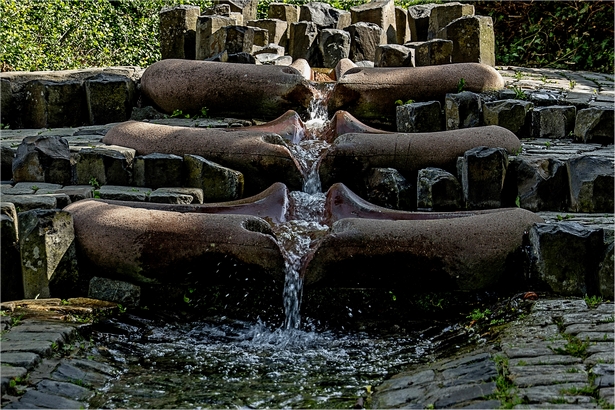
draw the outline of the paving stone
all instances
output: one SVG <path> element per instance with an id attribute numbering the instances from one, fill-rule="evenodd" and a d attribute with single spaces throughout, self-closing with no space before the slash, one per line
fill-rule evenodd
<path id="1" fill-rule="evenodd" d="M 2 365 L 8 365 L 16 367 L 22 367 L 31 370 L 39 363 L 41 359 L 39 355 L 29 352 L 6 352 L 2 351 L 1 355 L 1 359 Z"/>
<path id="2" fill-rule="evenodd" d="M 55 381 L 46 379 L 41 381 L 36 385 L 36 389 L 40 392 L 52 395 L 59 396 L 78 401 L 86 401 L 92 397 L 95 393 L 95 392 L 84 387 L 71 383 Z"/>
<path id="3" fill-rule="evenodd" d="M 550 402 L 552 403 L 562 399 L 569 403 L 574 403 L 578 401 L 578 396 L 566 396 L 561 392 L 570 389 L 581 389 L 589 385 L 587 383 L 577 382 L 575 383 L 565 383 L 548 386 L 538 386 L 519 389 L 518 395 L 531 403 L 541 403 Z"/>
<path id="4" fill-rule="evenodd" d="M 7 352 L 31 352 L 35 353 L 40 356 L 49 356 L 52 351 L 52 343 L 49 341 L 4 341 L 1 346 L 2 350 L 2 353 Z"/>
<path id="5" fill-rule="evenodd" d="M 580 363 L 568 365 L 533 365 L 523 364 L 522 366 L 523 361 L 519 361 L 518 364 L 513 366 L 509 364 L 508 368 L 511 375 L 522 377 L 538 375 L 557 375 L 561 373 L 581 373 L 586 374 L 585 367 Z"/>
<path id="6" fill-rule="evenodd" d="M 572 365 L 576 364 L 583 363 L 583 360 L 577 357 L 570 356 L 566 355 L 552 355 L 535 356 L 531 357 L 521 357 L 511 358 L 509 361 L 509 365 L 514 366 L 518 366 L 520 362 L 522 362 L 529 366 L 540 365 Z"/>
<path id="7" fill-rule="evenodd" d="M 576 312 L 586 310 L 588 309 L 586 303 L 581 299 L 557 299 L 555 300 L 540 300 L 536 301 L 532 307 L 532 313 L 540 311 L 556 311 L 560 310 L 565 311 L 572 311 Z"/>
<path id="8" fill-rule="evenodd" d="M 417 373 L 405 376 L 398 377 L 394 377 L 385 381 L 375 389 L 378 391 L 391 390 L 399 389 L 413 385 L 418 385 L 428 383 L 433 381 L 435 377 L 435 372 L 432 370 L 425 370 Z"/>
<path id="9" fill-rule="evenodd" d="M 584 360 L 585 365 L 592 365 L 608 363 L 614 363 L 614 354 L 611 350 L 611 352 L 601 352 L 595 353 L 591 355 Z"/>
<path id="10" fill-rule="evenodd" d="M 563 326 L 568 326 L 572 324 L 581 324 L 604 323 L 609 323 L 613 321 L 613 312 L 609 313 L 602 313 L 598 311 L 589 311 L 582 313 L 568 313 L 561 316 Z"/>
<path id="11" fill-rule="evenodd" d="M 612 352 L 615 350 L 615 346 L 613 342 L 602 342 L 602 341 L 598 343 L 595 342 L 590 344 L 586 351 L 588 353 L 587 354 L 591 355 L 595 353 L 604 352 Z"/>
<path id="12" fill-rule="evenodd" d="M 425 396 L 426 387 L 415 386 L 402 389 L 392 390 L 381 393 L 374 396 L 372 404 L 374 408 L 385 408 L 398 407 L 407 403 L 421 399 Z M 419 407 L 423 409 L 423 406 Z"/>
<path id="13" fill-rule="evenodd" d="M 606 387 L 614 387 L 614 364 L 610 364 L 597 364 L 591 369 L 591 373 L 595 375 L 594 385 L 601 388 Z"/>
<path id="14" fill-rule="evenodd" d="M 463 384 L 485 382 L 493 380 L 497 377 L 497 369 L 494 362 L 489 358 L 471 364 L 448 369 L 443 371 L 442 375 L 444 378 L 443 386 L 445 387 Z"/>
<path id="15" fill-rule="evenodd" d="M 496 385 L 493 381 L 488 383 L 464 385 L 455 386 L 439 389 L 432 390 L 427 393 L 429 395 L 424 401 L 428 403 L 433 400 L 434 407 L 439 408 L 449 407 L 463 403 L 467 401 L 483 398 L 494 393 L 496 389 Z"/>
<path id="16" fill-rule="evenodd" d="M 470 409 L 495 409 L 502 408 L 502 403 L 498 400 L 488 400 L 484 401 L 474 402 L 466 406 L 459 408 Z"/>
<path id="17" fill-rule="evenodd" d="M 608 404 L 613 405 L 615 401 L 615 389 L 611 387 L 612 388 L 602 388 L 598 390 L 598 392 L 599 396 L 605 400 Z"/>
<path id="18" fill-rule="evenodd" d="M 49 210 L 57 208 L 57 200 L 54 196 L 28 195 L 2 195 L 2 201 L 6 202 L 10 202 L 14 204 L 17 209 L 18 207 L 18 212 L 22 212 L 35 210 L 40 209 L 47 209 Z"/>
<path id="19" fill-rule="evenodd" d="M 543 345 L 537 345 L 529 347 L 513 348 L 505 349 L 504 352 L 510 359 L 519 358 L 530 358 L 543 356 L 547 356 L 553 354 L 553 350 Z"/>
<path id="20" fill-rule="evenodd" d="M 60 409 L 80 409 L 84 407 L 84 404 L 74 400 L 59 396 L 45 393 L 34 390 L 29 390 L 20 398 L 19 403 L 8 408 L 37 408 Z M 20 407 L 25 405 L 26 407 Z M 34 406 L 32 407 L 27 407 L 28 406 Z"/>
<path id="21" fill-rule="evenodd" d="M 482 100 L 479 94 L 468 91 L 464 91 L 456 94 L 446 94 L 444 105 L 446 130 L 475 127 L 480 125 L 481 121 L 481 117 Z"/>
<path id="22" fill-rule="evenodd" d="M 614 335 L 612 331 L 605 331 L 601 332 L 581 332 L 576 335 L 581 340 L 586 341 L 584 340 L 595 341 L 614 341 Z"/>
<path id="23" fill-rule="evenodd" d="M 147 201 L 152 191 L 152 188 L 138 187 L 119 186 L 107 185 L 103 185 L 98 191 L 101 199 L 110 199 L 128 201 L 136 201 L 143 202 Z"/>
<path id="24" fill-rule="evenodd" d="M 91 386 L 98 388 L 103 386 L 109 378 L 104 375 L 93 371 L 85 371 L 67 362 L 62 362 L 51 375 L 52 379 L 59 381 L 78 383 L 82 385 Z"/>
<path id="25" fill-rule="evenodd" d="M 544 374 L 523 376 L 514 377 L 513 382 L 516 386 L 524 388 L 535 386 L 547 386 L 555 383 L 559 384 L 564 383 L 572 383 L 576 382 L 583 383 L 588 383 L 588 378 L 586 373 L 558 373 L 554 374 L 545 372 Z"/>
<path id="26" fill-rule="evenodd" d="M 590 324 L 576 324 L 566 327 L 565 333 L 574 335 L 578 334 L 582 332 L 608 332 L 612 333 L 615 331 L 613 323 L 604 323 L 598 324 L 592 323 Z"/>

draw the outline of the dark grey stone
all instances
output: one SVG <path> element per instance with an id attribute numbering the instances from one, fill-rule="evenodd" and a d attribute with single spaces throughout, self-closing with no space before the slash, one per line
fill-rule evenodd
<path id="1" fill-rule="evenodd" d="M 614 268 L 615 264 L 614 251 L 614 244 L 610 243 L 606 250 L 603 258 L 600 263 L 598 271 L 598 283 L 600 295 L 606 300 L 614 300 L 614 286 L 615 281 Z"/>
<path id="2" fill-rule="evenodd" d="M 294 61 L 298 59 L 303 59 L 307 60 L 310 66 L 317 67 L 321 66 L 320 61 L 320 54 L 318 48 L 318 38 L 319 32 L 316 24 L 308 21 L 302 21 L 290 24 L 290 31 L 288 52 Z"/>
<path id="3" fill-rule="evenodd" d="M 483 103 L 483 121 L 484 125 L 497 125 L 508 129 L 521 138 L 525 138 L 529 137 L 529 128 L 531 117 L 530 113 L 533 110 L 534 104 L 528 101 L 509 99 Z"/>
<path id="4" fill-rule="evenodd" d="M 143 187 L 114 186 L 112 185 L 104 185 L 98 190 L 98 194 L 101 199 L 109 199 L 127 201 L 133 201 L 144 202 L 148 200 L 152 190 L 151 188 Z"/>
<path id="5" fill-rule="evenodd" d="M 120 122 L 128 120 L 131 115 L 132 108 L 136 103 L 135 83 L 130 79 L 124 76 L 103 74 L 100 74 L 85 81 L 85 90 L 90 124 L 105 124 L 115 122 Z"/>
<path id="6" fill-rule="evenodd" d="M 162 154 L 154 153 L 148 155 L 136 157 L 133 164 L 133 184 L 142 187 L 150 187 L 154 188 L 180 186 L 183 186 L 183 161 L 182 157 L 172 154 Z"/>
<path id="7" fill-rule="evenodd" d="M 602 229 L 591 229 L 574 222 L 563 222 L 555 224 L 535 224 L 530 231 L 530 240 L 533 261 L 531 270 L 533 279 L 541 285 L 552 291 L 562 295 L 575 296 L 582 296 L 588 294 L 596 294 L 598 289 L 597 276 L 597 268 L 599 261 L 599 256 L 604 252 L 603 235 Z"/>
<path id="8" fill-rule="evenodd" d="M 446 3 L 433 5 L 430 10 L 429 19 L 427 39 L 428 40 L 438 37 L 438 33 L 451 22 L 463 16 L 474 15 L 474 6 L 470 5 L 462 4 L 458 2 L 450 2 Z"/>
<path id="9" fill-rule="evenodd" d="M 607 212 L 612 213 L 614 209 L 614 187 L 615 181 L 613 159 L 608 157 L 603 157 L 583 155 L 579 155 L 568 160 L 568 176 L 570 187 L 571 209 L 575 212 Z"/>
<path id="10" fill-rule="evenodd" d="M 23 285 L 21 271 L 21 262 L 18 241 L 18 228 L 17 213 L 14 204 L 9 202 L 1 202 L 2 212 L 0 216 L 0 250 L 1 300 L 4 301 L 18 300 L 23 299 Z"/>
<path id="11" fill-rule="evenodd" d="M 420 210 L 452 211 L 460 209 L 463 205 L 461 185 L 455 176 L 441 169 L 435 168 L 427 168 L 419 170 L 417 178 L 417 208 Z"/>
<path id="12" fill-rule="evenodd" d="M 340 60 L 349 57 L 351 37 L 347 31 L 336 29 L 322 29 L 320 32 L 320 36 L 318 45 L 320 52 L 322 55 L 323 67 L 335 68 Z"/>
<path id="13" fill-rule="evenodd" d="M 228 26 L 221 29 L 218 33 L 223 33 L 225 39 L 224 44 L 225 44 L 224 48 L 229 55 L 239 53 L 251 53 L 254 43 L 255 30 L 253 27 L 234 25 Z"/>
<path id="14" fill-rule="evenodd" d="M 227 62 L 231 63 L 244 64 L 256 64 L 256 60 L 254 56 L 246 52 L 240 52 L 238 53 L 228 54 L 227 58 Z"/>
<path id="15" fill-rule="evenodd" d="M 55 193 L 62 193 L 68 196 L 71 202 L 75 202 L 79 200 L 88 199 L 93 197 L 93 187 L 90 185 L 75 185 L 71 186 L 66 186 L 62 188 L 55 191 Z"/>
<path id="16" fill-rule="evenodd" d="M 433 132 L 442 131 L 443 128 L 441 112 L 441 104 L 437 101 L 431 101 L 429 102 L 415 102 L 408 104 L 401 105 L 396 107 L 396 123 L 398 132 Z"/>
<path id="17" fill-rule="evenodd" d="M 21 117 L 25 128 L 55 128 L 69 126 L 79 126 L 87 123 L 87 107 L 85 91 L 82 81 L 76 80 L 55 81 L 41 80 L 31 80 L 24 87 L 25 96 L 23 106 L 23 111 Z"/>
<path id="18" fill-rule="evenodd" d="M 519 206 L 534 212 L 543 211 L 568 211 L 570 197 L 568 180 L 567 163 L 554 156 L 521 156 L 511 158 L 507 174 L 510 173 L 509 177 L 515 182 L 517 194 L 519 198 Z"/>
<path id="19" fill-rule="evenodd" d="M 425 400 L 430 402 L 430 398 L 433 399 L 434 407 L 439 408 L 449 407 L 461 404 L 468 401 L 484 398 L 494 393 L 496 389 L 496 385 L 493 381 L 488 383 L 476 384 L 461 385 L 438 389 L 433 389 L 428 392 L 429 398 Z"/>
<path id="20" fill-rule="evenodd" d="M 500 208 L 502 201 L 502 191 L 508 165 L 508 157 L 504 148 L 495 148 L 477 147 L 465 152 L 461 164 L 461 181 L 464 199 L 467 207 L 471 209 L 490 208 Z"/>
<path id="21" fill-rule="evenodd" d="M 81 386 L 72 383 L 55 381 L 47 379 L 44 379 L 37 384 L 36 388 L 39 392 L 51 395 L 59 396 L 73 400 L 82 401 L 88 401 L 95 393 L 93 391 Z"/>
<path id="22" fill-rule="evenodd" d="M 468 91 L 464 91 L 456 94 L 446 94 L 444 112 L 445 110 L 446 126 L 446 130 L 475 127 L 480 125 L 481 117 L 481 104 L 482 106 L 480 95 Z"/>
<path id="23" fill-rule="evenodd" d="M 547 106 L 545 107 L 535 107 L 531 114 L 531 129 L 530 136 L 534 138 L 562 138 L 566 137 L 573 131 L 576 112 L 575 106 Z"/>
<path id="24" fill-rule="evenodd" d="M 18 211 L 18 212 L 22 212 L 39 209 L 53 209 L 58 208 L 57 202 L 56 198 L 52 196 L 30 195 L 3 195 L 2 198 L 3 201 L 13 203 Z"/>
<path id="25" fill-rule="evenodd" d="M 299 13 L 299 21 L 309 21 L 314 23 L 319 30 L 328 29 L 343 29 L 351 24 L 351 17 L 350 12 L 343 10 L 336 9 L 327 3 L 317 2 L 312 2 L 300 6 Z"/>
<path id="26" fill-rule="evenodd" d="M 384 36 L 382 44 L 395 44 L 397 41 L 396 22 L 395 5 L 393 0 L 375 0 L 351 7 L 350 9 L 352 21 L 353 24 L 360 22 L 367 22 L 377 24 L 383 28 Z"/>
<path id="27" fill-rule="evenodd" d="M 48 341 L 34 340 L 36 341 L 6 341 L 2 342 L 2 355 L 6 352 L 31 352 L 43 357 L 49 356 L 52 352 L 52 342 Z"/>
<path id="28" fill-rule="evenodd" d="M 615 135 L 614 115 L 615 111 L 611 109 L 597 107 L 593 107 L 577 111 L 574 132 L 575 138 L 587 143 L 613 144 Z"/>
<path id="29" fill-rule="evenodd" d="M 376 48 L 374 63 L 375 67 L 414 67 L 414 50 L 406 46 L 394 44 L 383 44 L 385 45 L 380 45 Z"/>
<path id="30" fill-rule="evenodd" d="M 200 7 L 189 5 L 182 5 L 169 8 L 163 8 L 159 14 L 159 26 L 160 48 L 162 59 L 169 59 L 173 58 L 182 59 L 195 59 L 196 41 L 196 27 L 197 19 L 200 14 Z"/>
<path id="31" fill-rule="evenodd" d="M 28 390 L 20 399 L 17 407 L 10 407 L 13 408 L 37 408 L 60 409 L 80 409 L 84 407 L 83 403 L 63 397 L 51 394 L 40 392 L 36 390 Z"/>
<path id="32" fill-rule="evenodd" d="M 13 161 L 16 155 L 16 149 L 8 146 L 2 145 L 0 152 L 0 180 L 7 181 L 12 179 L 12 167 Z"/>
<path id="33" fill-rule="evenodd" d="M 150 105 L 145 107 L 133 107 L 131 113 L 130 120 L 141 121 L 148 119 L 163 119 L 167 117 L 167 115 L 158 111 Z"/>
<path id="34" fill-rule="evenodd" d="M 402 406 L 406 409 L 408 405 L 412 407 L 412 401 L 417 401 L 424 397 L 426 391 L 426 387 L 416 386 L 396 390 L 384 391 L 384 392 L 375 394 L 372 401 L 372 408 L 389 408 Z M 421 405 L 413 408 L 425 408 Z"/>
<path id="35" fill-rule="evenodd" d="M 141 287 L 127 282 L 121 281 L 98 277 L 93 277 L 90 281 L 89 286 L 88 297 L 114 302 L 121 304 L 125 307 L 134 307 L 139 306 L 141 291 Z"/>
<path id="36" fill-rule="evenodd" d="M 186 179 L 185 186 L 203 189 L 203 202 L 213 202 L 226 201 L 238 199 L 243 196 L 244 182 L 244 178 L 242 173 L 220 165 L 196 155 L 185 155 L 184 160 Z"/>
<path id="37" fill-rule="evenodd" d="M 453 46 L 452 55 L 452 63 L 481 63 L 491 66 L 495 66 L 495 37 L 492 18 L 488 16 L 482 16 L 464 15 L 452 21 L 437 33 L 436 37 L 452 41 Z"/>
<path id="38" fill-rule="evenodd" d="M 16 156 L 13 162 L 12 167 L 13 180 L 17 182 L 21 181 L 54 183 L 63 185 L 67 185 L 71 183 L 71 175 L 70 152 L 68 142 L 63 138 L 55 136 L 31 136 L 23 139 L 17 150 Z"/>
<path id="39" fill-rule="evenodd" d="M 429 17 L 430 19 L 431 10 L 436 4 L 418 4 L 408 7 L 408 22 L 412 41 L 427 41 L 428 37 Z"/>
<path id="40" fill-rule="evenodd" d="M 382 41 L 383 35 L 383 30 L 379 25 L 372 23 L 358 22 L 344 29 L 350 34 L 351 41 L 350 45 L 349 56 L 350 59 L 355 62 L 367 60 L 372 62 L 375 60 L 376 50 L 379 45 Z"/>
<path id="41" fill-rule="evenodd" d="M 497 369 L 494 362 L 489 358 L 470 364 L 447 369 L 442 372 L 444 379 L 443 386 L 445 387 L 463 384 L 486 382 L 494 380 L 497 376 Z"/>
<path id="42" fill-rule="evenodd" d="M 52 379 L 58 381 L 69 382 L 79 384 L 85 386 L 91 386 L 97 388 L 104 386 L 109 377 L 94 370 L 85 370 L 73 365 L 67 361 L 61 362 L 61 363 L 51 375 Z"/>
<path id="43" fill-rule="evenodd" d="M 412 205 L 412 186 L 398 171 L 392 168 L 373 168 L 366 178 L 366 184 L 367 200 L 374 204 L 392 209 L 411 209 Z"/>
<path id="44" fill-rule="evenodd" d="M 449 40 L 439 39 L 433 39 L 433 40 L 418 42 L 414 41 L 405 43 L 404 46 L 414 49 L 414 59 L 415 67 L 446 64 L 450 64 L 451 62 L 453 47 L 453 42 Z"/>
<path id="45" fill-rule="evenodd" d="M 258 0 L 214 0 L 214 5 L 225 4 L 229 4 L 231 13 L 240 13 L 242 16 L 244 21 L 252 20 L 256 18 L 257 14 L 257 10 Z"/>

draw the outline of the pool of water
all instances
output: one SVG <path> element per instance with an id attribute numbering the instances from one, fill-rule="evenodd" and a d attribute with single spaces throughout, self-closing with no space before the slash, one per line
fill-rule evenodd
<path id="1" fill-rule="evenodd" d="M 426 360 L 437 343 L 434 339 L 418 332 L 379 335 L 363 332 L 302 330 L 310 328 L 309 321 L 299 330 L 272 329 L 264 324 L 221 318 L 185 323 L 164 323 L 160 321 L 132 315 L 108 320 L 94 327 L 92 337 L 103 359 L 125 370 L 119 377 L 90 403 L 90 407 L 107 408 L 352 408 L 359 398 L 367 398 L 372 388 L 394 373 L 411 364 Z"/>

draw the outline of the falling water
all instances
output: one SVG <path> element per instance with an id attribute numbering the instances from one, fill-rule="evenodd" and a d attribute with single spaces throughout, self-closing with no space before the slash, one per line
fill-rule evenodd
<path id="1" fill-rule="evenodd" d="M 288 222 L 277 227 L 276 233 L 286 258 L 286 271 L 284 291 L 285 329 L 298 329 L 300 324 L 300 308 L 302 292 L 302 280 L 300 276 L 300 270 L 304 258 L 309 251 L 312 241 L 328 232 L 328 227 L 323 222 L 325 196 L 321 191 L 321 187 L 318 169 L 319 160 L 330 144 L 320 138 L 322 132 L 328 124 L 328 116 L 327 103 L 332 87 L 328 85 L 324 89 L 317 92 L 315 97 L 310 103 L 308 111 L 310 119 L 305 122 L 306 129 L 305 138 L 297 144 L 292 145 L 290 149 L 302 168 L 304 176 L 303 192 L 295 191 L 290 193 L 291 201 Z"/>

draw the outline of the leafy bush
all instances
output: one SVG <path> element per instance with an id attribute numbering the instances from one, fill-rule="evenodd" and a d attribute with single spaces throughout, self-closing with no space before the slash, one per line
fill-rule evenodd
<path id="1" fill-rule="evenodd" d="M 476 13 L 493 17 L 496 40 L 496 63 L 500 65 L 513 65 L 529 67 L 545 67 L 578 70 L 585 70 L 612 73 L 614 69 L 614 9 L 612 1 L 564 1 L 530 2 L 502 1 L 503 2 L 480 1 L 471 3 L 475 5 Z"/>

